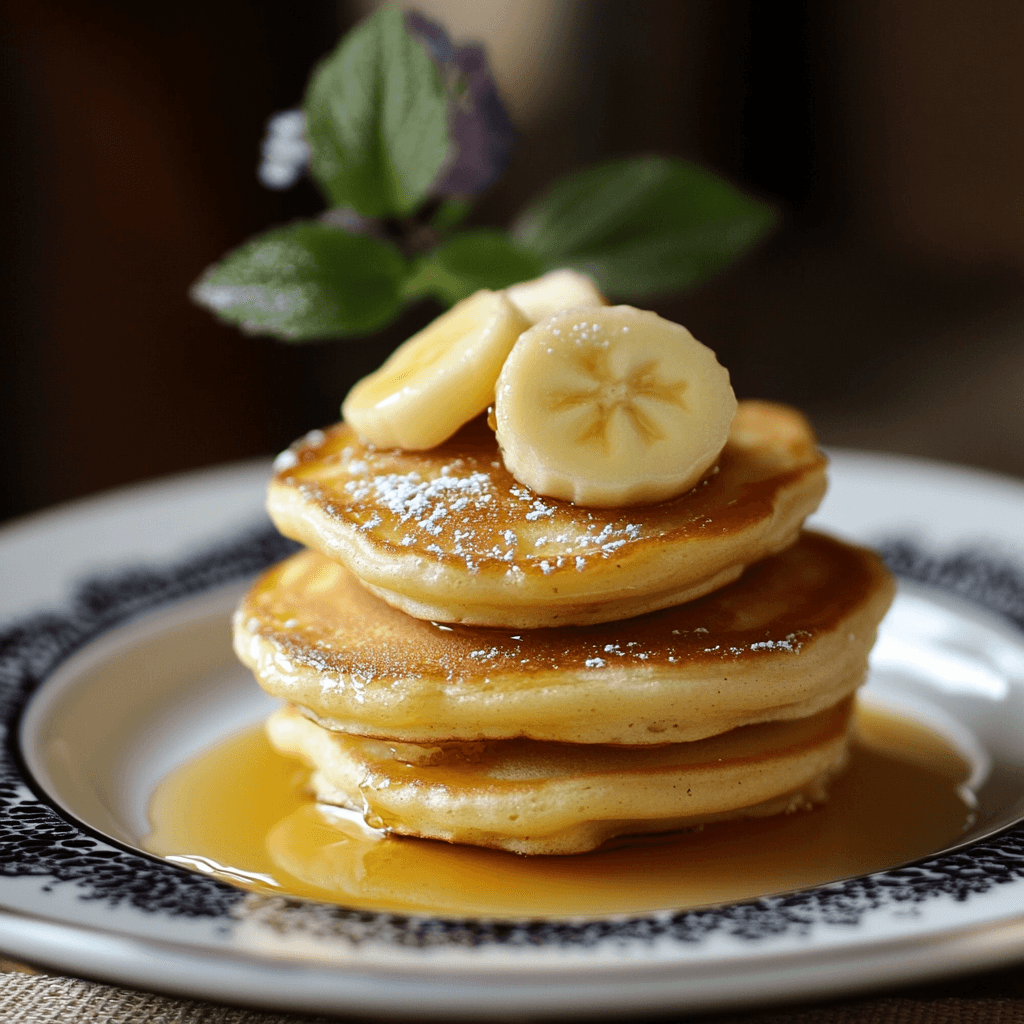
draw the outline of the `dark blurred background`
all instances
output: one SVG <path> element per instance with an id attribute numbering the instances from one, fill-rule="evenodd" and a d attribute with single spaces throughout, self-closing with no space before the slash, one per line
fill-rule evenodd
<path id="1" fill-rule="evenodd" d="M 1024 3 L 1008 0 L 838 0 L 824 4 L 738 0 L 515 0 L 410 4 L 446 23 L 458 41 L 484 40 L 522 139 L 511 171 L 479 207 L 474 220 L 499 225 L 556 176 L 605 156 L 654 151 L 694 158 L 780 206 L 781 228 L 757 253 L 697 293 L 652 303 L 718 351 L 740 395 L 789 400 L 807 409 L 826 443 L 939 457 L 1024 475 Z M 372 3 L 183 0 L 159 6 L 101 0 L 13 0 L 1 8 L 4 115 L 2 215 L 6 230 L 2 295 L 5 330 L 0 395 L 0 519 L 132 480 L 276 451 L 302 432 L 333 420 L 348 386 L 439 310 L 422 305 L 381 337 L 293 347 L 223 328 L 186 299 L 188 285 L 223 252 L 266 226 L 320 211 L 322 204 L 309 184 L 276 194 L 256 182 L 257 152 L 267 115 L 298 103 L 310 67 Z"/>

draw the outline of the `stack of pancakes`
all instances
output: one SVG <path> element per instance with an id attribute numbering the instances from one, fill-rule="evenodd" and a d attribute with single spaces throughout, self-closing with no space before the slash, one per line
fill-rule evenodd
<path id="1" fill-rule="evenodd" d="M 343 424 L 307 435 L 279 458 L 267 503 L 277 527 L 309 548 L 268 571 L 245 598 L 235 618 L 235 650 L 266 690 L 288 702 L 267 724 L 273 746 L 310 764 L 316 799 L 360 811 L 369 825 L 392 832 L 540 855 L 588 851 L 617 836 L 675 830 L 725 818 L 774 814 L 815 804 L 846 758 L 854 691 L 863 680 L 876 629 L 892 598 L 892 580 L 874 554 L 801 529 L 825 493 L 825 461 L 805 420 L 791 409 L 766 403 L 744 402 L 715 468 L 691 492 L 661 504 L 619 509 L 584 508 L 535 494 L 508 474 L 487 423 L 475 420 L 437 448 L 419 452 L 373 448 Z"/>

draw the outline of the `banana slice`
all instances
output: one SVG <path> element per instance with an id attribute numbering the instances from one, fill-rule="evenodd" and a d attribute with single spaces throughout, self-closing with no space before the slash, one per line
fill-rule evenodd
<path id="1" fill-rule="evenodd" d="M 714 463 L 726 441 L 737 406 L 728 375 L 711 350 L 694 339 L 686 328 L 627 305 L 566 311 L 543 321 L 522 334 L 506 361 L 497 383 L 495 410 L 496 432 L 506 466 L 515 478 L 540 494 L 598 507 L 656 503 L 690 490 Z"/>
<path id="2" fill-rule="evenodd" d="M 459 303 L 399 347 L 379 369 L 355 384 L 342 404 L 342 415 L 364 441 L 377 446 L 416 450 L 431 449 L 453 435 L 464 424 L 483 411 L 494 401 L 494 386 L 503 363 L 521 333 L 530 326 L 523 314 L 503 293 L 481 290 Z"/>
<path id="3" fill-rule="evenodd" d="M 530 322 L 534 324 L 560 311 L 572 308 L 608 305 L 608 300 L 603 296 L 589 277 L 569 269 L 559 269 L 548 273 L 539 278 L 514 285 L 505 290 L 505 294 L 524 314 Z"/>

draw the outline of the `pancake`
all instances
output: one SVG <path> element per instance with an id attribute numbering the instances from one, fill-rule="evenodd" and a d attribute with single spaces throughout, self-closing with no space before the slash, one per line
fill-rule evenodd
<path id="1" fill-rule="evenodd" d="M 764 402 L 741 402 L 728 442 L 712 472 L 689 493 L 657 505 L 598 510 L 542 497 L 517 482 L 505 469 L 494 436 L 479 418 L 442 445 L 424 452 L 377 449 L 360 441 L 345 423 L 308 435 L 279 457 L 268 494 L 268 510 L 280 531 L 350 568 L 366 587 L 392 605 L 423 620 L 516 628 L 580 625 L 612 621 L 691 601 L 734 581 L 746 566 L 793 544 L 805 518 L 817 507 L 826 489 L 825 460 L 805 419 L 793 409 Z"/>
<path id="2" fill-rule="evenodd" d="M 243 601 L 234 619 L 235 651 L 269 693 L 301 706 L 323 726 L 342 732 L 415 743 L 525 738 L 573 743 L 648 745 L 693 741 L 753 723 L 806 717 L 838 702 L 862 683 L 877 627 L 893 596 L 892 578 L 874 553 L 809 531 L 792 547 L 751 567 L 739 581 L 694 602 L 628 620 L 591 626 L 515 631 L 437 624 L 409 617 L 364 590 L 348 569 L 316 552 L 301 552 L 263 574 Z"/>
<path id="3" fill-rule="evenodd" d="M 267 723 L 268 737 L 280 752 L 299 757 L 315 770 L 310 783 L 319 801 L 361 811 L 370 825 L 400 834 L 502 849 L 524 854 L 566 854 L 590 851 L 616 836 L 674 830 L 730 818 L 766 816 L 806 807 L 825 798 L 825 784 L 844 765 L 853 700 L 849 699 L 806 719 L 744 727 L 706 740 L 648 748 L 586 746 L 519 740 L 446 748 L 397 745 L 329 732 L 289 707 L 274 714 Z"/>

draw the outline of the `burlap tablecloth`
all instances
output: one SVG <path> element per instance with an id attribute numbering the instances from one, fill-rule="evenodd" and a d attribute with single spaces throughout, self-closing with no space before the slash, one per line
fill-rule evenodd
<path id="1" fill-rule="evenodd" d="M 333 1017 L 259 1012 L 200 1001 L 186 1000 L 35 972 L 0 958 L 0 1020 L 5 1024 L 193 1024 L 315 1024 L 340 1019 Z M 725 1024 L 1024 1024 L 1024 965 L 941 983 L 910 988 L 886 995 L 687 1019 Z M 642 1018 L 649 1022 L 682 1019 L 678 1014 Z"/>

